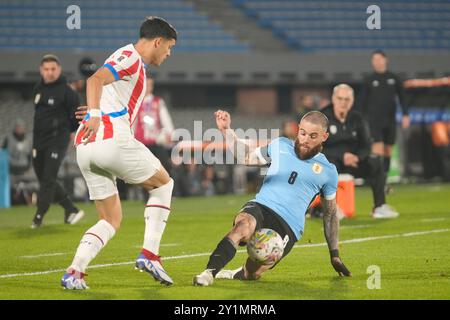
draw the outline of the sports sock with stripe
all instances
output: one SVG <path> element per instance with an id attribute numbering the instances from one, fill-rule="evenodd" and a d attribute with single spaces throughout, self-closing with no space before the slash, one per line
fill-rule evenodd
<path id="1" fill-rule="evenodd" d="M 81 240 L 72 263 L 70 267 L 68 267 L 84 273 L 88 265 L 97 255 L 100 251 L 108 242 L 115 234 L 115 230 L 113 226 L 105 220 L 99 220 L 96 224 L 86 231 Z"/>
<path id="2" fill-rule="evenodd" d="M 174 182 L 171 178 L 170 181 L 166 184 L 149 192 L 149 198 L 144 212 L 145 224 L 145 231 L 144 236 L 143 249 L 151 252 L 158 256 L 161 239 L 166 226 L 170 211 L 172 193 Z"/>

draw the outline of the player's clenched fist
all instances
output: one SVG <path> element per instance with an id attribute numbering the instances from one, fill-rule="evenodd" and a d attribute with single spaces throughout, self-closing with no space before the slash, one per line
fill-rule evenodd
<path id="1" fill-rule="evenodd" d="M 230 128 L 231 122 L 231 117 L 229 113 L 225 111 L 218 109 L 214 114 L 216 118 L 216 122 L 218 129 L 222 131 Z"/>

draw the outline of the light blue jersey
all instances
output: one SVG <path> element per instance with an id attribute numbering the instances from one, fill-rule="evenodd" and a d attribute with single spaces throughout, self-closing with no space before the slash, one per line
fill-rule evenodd
<path id="1" fill-rule="evenodd" d="M 303 233 L 305 221 L 305 214 L 310 204 L 315 197 L 319 193 L 327 199 L 332 199 L 335 197 L 338 183 L 338 174 L 335 166 L 329 162 L 323 154 L 319 153 L 315 156 L 307 160 L 303 160 L 299 159 L 294 150 L 294 141 L 283 137 L 274 140 L 268 145 L 267 154 L 270 159 L 270 166 L 261 189 L 253 201 L 261 204 L 271 209 L 285 220 L 299 240 Z"/>

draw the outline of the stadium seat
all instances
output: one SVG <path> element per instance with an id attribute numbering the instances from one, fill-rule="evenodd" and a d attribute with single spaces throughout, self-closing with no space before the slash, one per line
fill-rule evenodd
<path id="1" fill-rule="evenodd" d="M 137 34 L 136 30 L 146 15 L 153 15 L 163 17 L 176 27 L 180 35 L 180 44 L 174 47 L 174 51 L 196 52 L 220 51 L 231 52 L 246 52 L 250 50 L 248 44 L 239 41 L 236 36 L 227 32 L 219 25 L 212 21 L 206 16 L 196 11 L 193 5 L 183 0 L 160 1 L 152 0 L 134 0 L 132 6 L 126 2 L 115 0 L 102 0 L 93 2 L 86 0 L 77 1 L 77 5 L 81 8 L 82 21 L 81 30 L 67 30 L 66 25 L 66 8 L 68 4 L 60 1 L 50 0 L 35 1 L 25 0 L 12 1 L 7 0 L 0 3 L 0 48 L 14 48 L 47 49 L 59 48 L 68 49 L 72 48 L 83 49 L 97 49 L 112 50 L 124 44 L 135 41 Z"/>
<path id="2" fill-rule="evenodd" d="M 403 50 L 419 50 L 450 49 L 447 41 L 441 41 L 450 29 L 450 2 L 442 0 L 430 3 L 424 3 L 420 1 L 408 1 L 407 9 L 405 9 L 405 0 L 392 0 L 382 3 L 382 30 L 367 30 L 365 26 L 367 3 L 356 0 L 351 0 L 343 2 L 330 1 L 254 0 L 236 0 L 232 2 L 249 17 L 256 20 L 263 27 L 272 29 L 274 34 L 293 48 L 301 50 L 342 50 L 384 48 Z M 329 39 L 339 39 L 339 43 L 331 44 Z M 320 41 L 311 42 L 307 39 L 312 37 Z M 354 43 L 356 39 L 365 41 Z"/>

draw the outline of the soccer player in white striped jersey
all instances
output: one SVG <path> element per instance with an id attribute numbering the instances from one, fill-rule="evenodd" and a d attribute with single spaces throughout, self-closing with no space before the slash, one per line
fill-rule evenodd
<path id="1" fill-rule="evenodd" d="M 158 159 L 141 143 L 134 138 L 131 128 L 146 91 L 145 68 L 149 65 L 159 66 L 170 55 L 172 47 L 176 44 L 177 32 L 167 21 L 157 17 L 148 17 L 140 26 L 140 39 L 134 44 L 129 44 L 115 51 L 98 71 L 87 80 L 87 113 L 75 137 L 77 148 L 77 162 L 89 188 L 90 199 L 94 200 L 99 214 L 99 221 L 84 233 L 75 254 L 74 259 L 61 280 L 62 287 L 69 289 L 87 289 L 84 277 L 89 264 L 114 235 L 120 226 L 122 218 L 122 211 L 116 183 L 116 176 L 128 183 L 143 186 L 149 193 L 149 199 L 144 210 L 145 228 L 143 247 L 136 261 L 136 268 L 149 273 L 162 284 L 171 285 L 173 281 L 163 268 L 159 254 L 160 242 L 169 216 L 173 186 L 173 181 Z"/>

